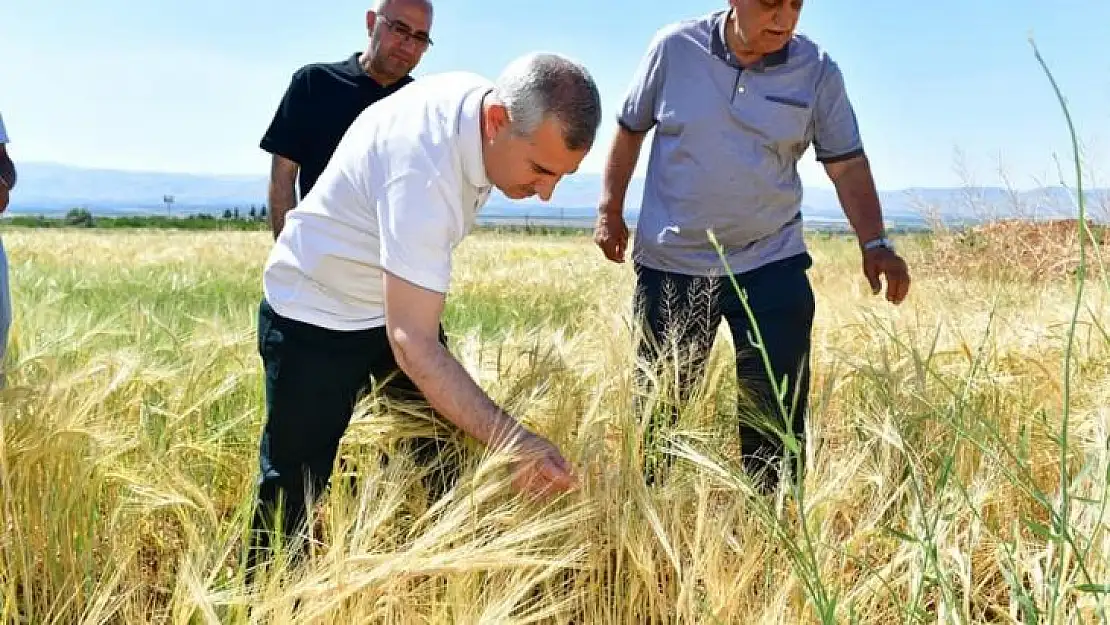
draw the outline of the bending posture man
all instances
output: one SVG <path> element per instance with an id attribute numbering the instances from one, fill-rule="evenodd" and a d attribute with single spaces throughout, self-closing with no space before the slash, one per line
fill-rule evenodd
<path id="1" fill-rule="evenodd" d="M 622 212 L 627 188 L 647 131 L 655 129 L 636 234 L 634 258 L 637 281 L 637 311 L 645 330 L 641 351 L 650 363 L 684 354 L 677 381 L 681 403 L 703 370 L 722 316 L 726 318 L 737 349 L 736 370 L 742 392 L 740 434 L 748 471 L 763 475 L 762 488 L 775 485 L 785 435 L 803 442 L 809 383 L 809 351 L 815 300 L 806 273 L 812 262 L 804 244 L 801 212 L 802 188 L 796 164 L 811 144 L 833 184 L 861 246 L 863 273 L 876 294 L 885 276 L 889 302 L 902 303 L 910 284 L 906 265 L 884 233 L 881 207 L 839 66 L 810 40 L 794 33 L 802 0 L 731 0 L 728 9 L 667 26 L 658 31 L 642 60 L 619 115 L 619 127 L 608 158 L 595 233 L 596 242 L 610 260 L 623 263 L 628 234 Z M 746 292 L 777 382 L 787 379 L 782 407 L 773 394 L 760 353 L 751 348 L 749 318 L 727 275 L 731 273 Z M 726 269 L 706 231 L 711 229 L 724 250 Z M 658 423 L 649 426 L 648 453 L 653 453 Z M 663 412 L 672 422 L 679 409 L 674 405 Z M 658 466 L 648 465 L 646 478 L 654 481 Z"/>
<path id="2" fill-rule="evenodd" d="M 6 381 L 5 370 L 5 363 L 8 335 L 12 319 L 12 315 L 7 260 L 1 239 L 0 242 L 0 388 L 4 387 Z M 16 186 L 16 170 L 7 151 L 8 138 L 2 117 L 0 117 L 0 213 L 4 212 L 9 204 L 11 190 Z"/>
<path id="3" fill-rule="evenodd" d="M 265 265 L 258 331 L 259 348 L 265 369 L 267 418 L 260 445 L 261 481 L 256 529 L 267 529 L 280 497 L 286 531 L 298 531 L 305 517 L 308 495 L 320 492 L 328 482 L 338 446 L 358 400 L 372 382 L 399 396 L 427 401 L 449 431 L 461 431 L 489 446 L 516 451 L 514 486 L 538 496 L 572 489 L 575 481 L 570 467 L 552 443 L 526 430 L 482 391 L 446 348 L 440 322 L 452 271 L 452 251 L 468 232 L 493 186 L 515 200 L 537 195 L 547 201 L 561 178 L 575 171 L 593 144 L 600 117 L 600 101 L 596 86 L 586 69 L 558 55 L 539 54 L 523 57 L 510 64 L 495 84 L 465 72 L 427 77 L 366 109 L 354 122 L 311 192 L 290 212 Z M 439 449 L 435 439 L 419 445 L 414 456 L 436 469 L 435 497 L 450 486 L 457 470 L 444 462 L 455 455 Z"/>
<path id="4" fill-rule="evenodd" d="M 368 106 L 412 82 L 410 74 L 432 43 L 430 38 L 433 10 L 430 0 L 377 0 L 375 7 L 366 13 L 366 24 L 369 35 L 368 47 L 339 62 L 309 64 L 296 71 L 260 144 L 261 149 L 273 154 L 268 195 L 270 225 L 275 237 L 281 232 L 286 212 L 297 204 L 297 181 L 301 199 L 310 191 L 349 125 Z"/>

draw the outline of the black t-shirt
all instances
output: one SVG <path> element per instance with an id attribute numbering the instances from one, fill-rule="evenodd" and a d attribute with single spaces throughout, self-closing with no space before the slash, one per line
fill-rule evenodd
<path id="1" fill-rule="evenodd" d="M 359 53 L 355 53 L 343 62 L 309 64 L 296 71 L 260 144 L 261 148 L 269 153 L 282 156 L 299 164 L 300 198 L 304 197 L 316 182 L 348 127 L 366 107 L 398 90 L 413 80 L 408 76 L 385 88 L 364 72 L 358 62 Z"/>

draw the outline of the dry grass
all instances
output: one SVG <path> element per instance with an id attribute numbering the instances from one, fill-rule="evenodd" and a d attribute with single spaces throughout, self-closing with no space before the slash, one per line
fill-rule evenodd
<path id="1" fill-rule="evenodd" d="M 701 397 L 689 405 L 672 439 L 685 459 L 666 486 L 648 490 L 639 478 L 638 420 L 632 409 L 633 354 L 627 312 L 632 286 L 631 268 L 604 263 L 585 240 L 479 236 L 463 244 L 446 324 L 454 351 L 496 399 L 565 449 L 586 478 L 579 493 L 545 506 L 511 497 L 498 459 L 472 453 L 465 481 L 436 509 L 423 506 L 416 466 L 367 462 L 381 448 L 419 429 L 400 407 L 367 402 L 352 426 L 341 453 L 359 467 L 353 481 L 342 480 L 319 511 L 324 540 L 308 567 L 263 576 L 257 588 L 245 586 L 239 559 L 253 480 L 263 398 L 252 326 L 267 235 L 16 231 L 4 233 L 13 268 L 16 314 L 10 385 L 0 396 L 0 508 L 0 621 L 17 623 L 419 622 L 732 623 L 1105 623 L 1110 567 L 1107 509 L 1110 426 L 1109 292 L 1094 288 L 1086 294 L 1074 351 L 1069 428 L 1062 438 L 1063 354 L 1075 287 L 1067 280 L 1006 279 L 1001 274 L 967 270 L 978 258 L 969 252 L 939 263 L 933 243 L 907 244 L 916 282 L 909 302 L 896 309 L 869 295 L 852 244 L 834 239 L 813 240 L 818 307 L 808 473 L 804 491 L 754 496 L 730 451 L 736 445 L 727 405 L 735 393 L 727 332 L 721 332 Z"/>
<path id="2" fill-rule="evenodd" d="M 957 231 L 942 230 L 939 235 L 932 239 L 930 262 L 939 266 L 958 268 L 966 273 L 1034 284 L 1041 282 L 1073 278 L 1080 264 L 1080 234 L 1077 220 L 1056 220 L 1035 222 L 1024 220 L 999 220 Z M 1092 241 L 1087 241 L 1088 249 L 1097 251 L 1110 243 L 1110 227 L 1091 226 L 1092 235 L 1097 248 L 1090 247 Z M 1101 256 L 1097 255 L 1087 266 L 1088 275 L 1097 278 L 1106 275 Z"/>

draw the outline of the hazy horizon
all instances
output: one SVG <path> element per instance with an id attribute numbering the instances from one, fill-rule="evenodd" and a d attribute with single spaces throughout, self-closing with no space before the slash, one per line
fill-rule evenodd
<path id="1" fill-rule="evenodd" d="M 208 213 L 218 216 L 237 207 L 243 215 L 253 206 L 257 209 L 266 204 L 266 177 L 259 175 L 208 175 L 76 167 L 55 163 L 22 163 L 19 193 L 13 194 L 9 215 L 63 215 L 72 208 L 83 208 L 100 215 L 164 215 L 167 211 L 177 215 Z M 879 190 L 885 217 L 892 222 L 919 223 L 926 212 L 952 219 L 969 219 L 987 215 L 1009 216 L 1066 217 L 1074 214 L 1071 189 L 1058 186 L 1019 190 L 993 185 L 974 187 L 923 187 Z M 593 216 L 601 185 L 601 174 L 585 172 L 564 178 L 550 202 L 545 203 L 535 198 L 513 201 L 495 192 L 481 213 L 484 217 L 523 220 L 531 218 L 579 221 Z M 808 186 L 804 188 L 802 212 L 812 222 L 843 223 L 844 217 L 835 190 Z M 1110 204 L 1110 189 L 1086 189 L 1099 219 L 1105 220 Z M 633 220 L 638 213 L 644 180 L 639 175 L 630 184 L 626 212 Z M 173 196 L 169 207 L 164 201 L 165 196 Z"/>

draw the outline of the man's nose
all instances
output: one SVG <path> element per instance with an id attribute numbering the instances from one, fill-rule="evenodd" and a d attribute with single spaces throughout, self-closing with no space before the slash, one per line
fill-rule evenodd
<path id="1" fill-rule="evenodd" d="M 419 55 L 421 51 L 421 44 L 412 34 L 405 34 L 400 37 L 400 47 L 413 56 Z"/>
<path id="2" fill-rule="evenodd" d="M 559 178 L 553 178 L 551 179 L 542 181 L 536 185 L 537 192 L 541 199 L 546 202 L 549 201 L 552 196 Z"/>

